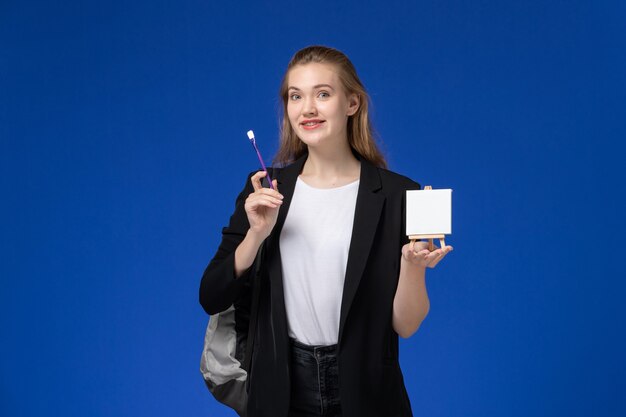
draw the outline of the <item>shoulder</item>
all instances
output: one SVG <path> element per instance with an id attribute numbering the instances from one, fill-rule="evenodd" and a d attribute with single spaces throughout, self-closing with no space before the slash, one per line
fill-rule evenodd
<path id="1" fill-rule="evenodd" d="M 381 182 L 381 185 L 384 190 L 391 192 L 420 189 L 421 187 L 419 183 L 415 181 L 408 177 L 390 170 L 382 168 L 377 168 Z"/>

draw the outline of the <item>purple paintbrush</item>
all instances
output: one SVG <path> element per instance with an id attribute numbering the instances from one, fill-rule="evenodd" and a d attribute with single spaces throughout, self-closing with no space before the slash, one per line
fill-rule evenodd
<path id="1" fill-rule="evenodd" d="M 274 190 L 274 187 L 272 181 L 265 165 L 262 158 L 256 143 L 254 134 L 252 130 L 249 130 L 247 133 L 248 137 L 254 148 L 257 154 L 257 155 L 262 167 L 266 174 L 266 177 L 269 183 L 270 188 Z"/>

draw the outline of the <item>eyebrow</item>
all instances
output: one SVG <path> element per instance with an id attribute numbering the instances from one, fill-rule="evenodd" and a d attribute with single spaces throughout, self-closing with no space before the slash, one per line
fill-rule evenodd
<path id="1" fill-rule="evenodd" d="M 329 88 L 332 90 L 334 90 L 334 89 L 331 85 L 325 84 L 318 84 L 314 86 L 313 85 L 313 89 L 316 89 L 324 87 Z M 288 90 L 293 90 L 300 91 L 300 89 L 296 87 L 292 86 L 288 87 Z"/>

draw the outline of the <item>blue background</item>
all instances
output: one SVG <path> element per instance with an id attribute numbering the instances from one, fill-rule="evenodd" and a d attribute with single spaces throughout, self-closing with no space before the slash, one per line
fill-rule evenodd
<path id="1" fill-rule="evenodd" d="M 415 416 L 626 416 L 625 315 L 621 302 L 624 295 L 623 142 L 626 137 L 626 4 L 619 1 L 356 1 L 307 3 L 270 1 L 22 1 L 0 2 L 0 165 L 1 169 L 0 408 L 1 416 L 234 416 L 210 397 L 198 369 L 207 317 L 198 303 L 199 278 L 213 254 L 247 173 L 259 167 L 244 132 L 253 128 L 267 162 L 277 148 L 278 85 L 291 54 L 308 44 L 327 44 L 345 51 L 355 64 L 373 99 L 373 119 L 392 169 L 425 184 L 454 189 L 453 235 L 447 240 L 456 250 L 427 276 L 432 310 L 417 334 L 401 343 L 401 363 Z"/>

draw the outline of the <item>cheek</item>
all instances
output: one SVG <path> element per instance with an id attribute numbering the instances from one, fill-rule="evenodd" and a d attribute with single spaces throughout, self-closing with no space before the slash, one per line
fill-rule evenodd
<path id="1" fill-rule="evenodd" d="M 297 119 L 298 112 L 295 105 L 291 103 L 290 102 L 287 106 L 287 116 L 290 121 L 292 121 L 295 119 Z"/>
<path id="2" fill-rule="evenodd" d="M 287 108 L 287 118 L 292 129 L 296 130 L 298 122 L 298 117 L 299 113 L 295 110 L 293 106 Z"/>
<path id="3" fill-rule="evenodd" d="M 337 120 L 342 120 L 346 114 L 345 110 L 341 103 L 334 103 L 331 105 L 326 106 L 325 111 L 330 117 L 332 117 Z"/>

